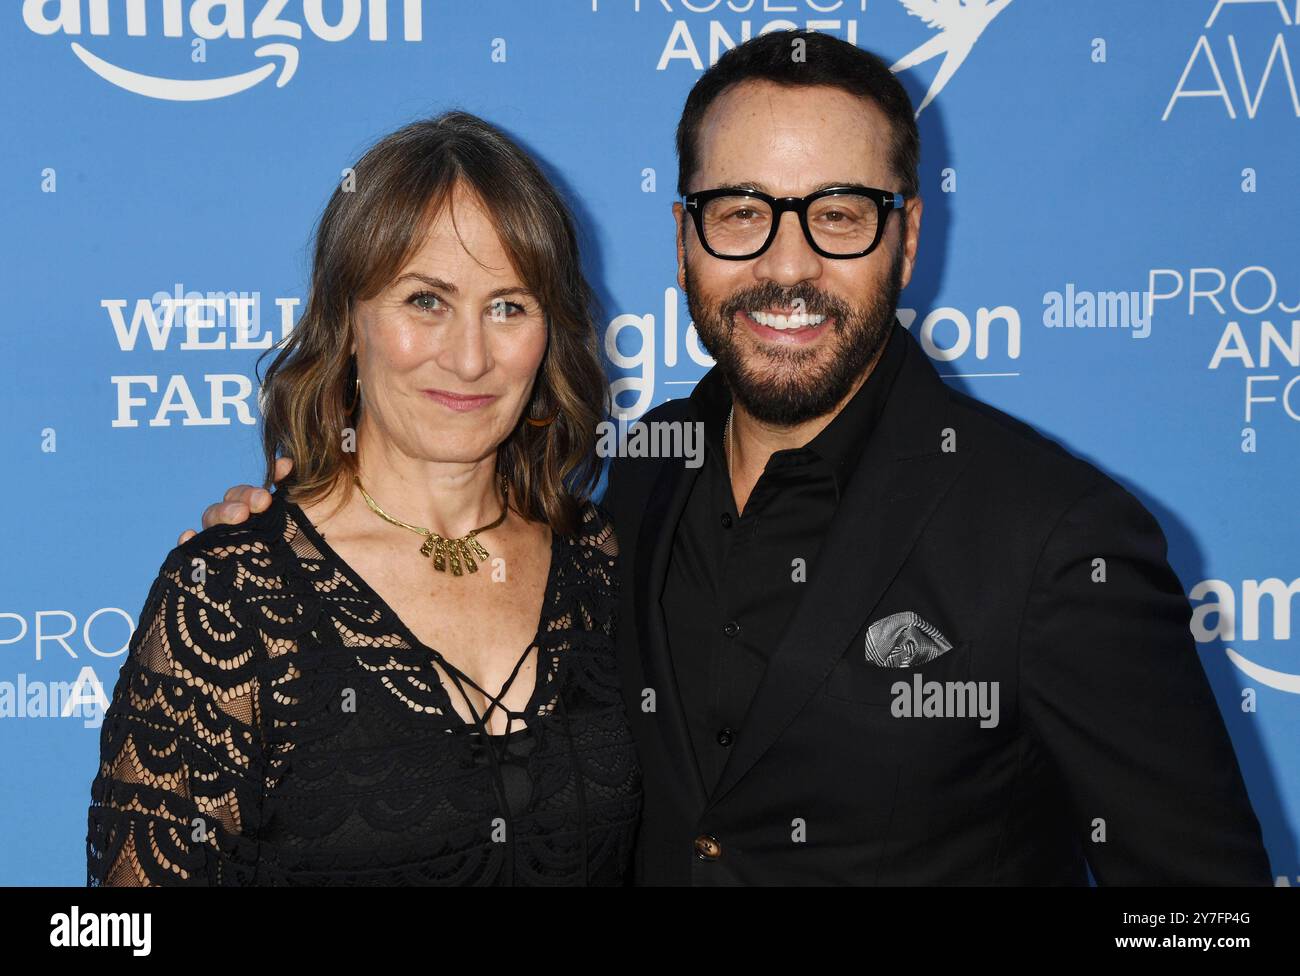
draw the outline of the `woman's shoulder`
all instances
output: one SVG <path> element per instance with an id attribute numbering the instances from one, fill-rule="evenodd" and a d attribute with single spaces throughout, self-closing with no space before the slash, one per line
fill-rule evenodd
<path id="1" fill-rule="evenodd" d="M 612 560 L 618 556 L 618 541 L 609 512 L 600 504 L 588 498 L 580 504 L 575 528 L 569 537 L 571 542 L 583 550 L 596 550 Z"/>
<path id="2" fill-rule="evenodd" d="M 285 581 L 286 547 L 279 544 L 285 519 L 283 502 L 274 498 L 271 507 L 236 525 L 218 525 L 205 529 L 168 552 L 148 592 L 130 643 L 130 654 L 123 670 L 129 681 L 140 681 L 143 673 L 170 675 L 198 693 L 226 698 L 247 694 L 255 680 L 262 623 L 267 614 L 277 615 L 282 625 L 294 606 L 304 606 L 302 587 Z"/>
<path id="3" fill-rule="evenodd" d="M 618 565 L 619 548 L 612 521 L 604 508 L 591 500 L 585 500 L 580 505 L 573 531 L 559 537 L 559 578 L 561 591 L 575 586 L 578 591 L 613 594 L 618 588 Z"/>
<path id="4" fill-rule="evenodd" d="M 162 568 L 164 573 L 180 568 L 232 569 L 241 564 L 248 565 L 259 564 L 264 572 L 270 568 L 272 557 L 283 550 L 290 522 L 285 495 L 279 490 L 272 493 L 272 503 L 265 511 L 251 514 L 243 523 L 219 524 L 204 529 L 169 551 Z"/>
<path id="5" fill-rule="evenodd" d="M 566 629 L 578 620 L 582 630 L 611 632 L 620 586 L 618 563 L 618 544 L 611 519 L 601 505 L 586 499 L 579 504 L 574 524 L 569 531 L 553 533 L 552 581 L 555 585 L 547 599 L 548 615 L 567 620 Z"/>

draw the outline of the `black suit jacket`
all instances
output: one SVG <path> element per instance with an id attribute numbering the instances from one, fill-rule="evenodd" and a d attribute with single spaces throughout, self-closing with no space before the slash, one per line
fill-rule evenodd
<path id="1" fill-rule="evenodd" d="M 626 700 L 644 771 L 645 808 L 636 853 L 641 883 L 1085 884 L 1087 863 L 1099 883 L 1269 884 L 1270 869 L 1236 759 L 1189 629 L 1190 606 L 1167 560 L 1164 533 L 1142 504 L 1115 481 L 1007 414 L 946 387 L 914 337 L 895 322 L 907 352 L 885 409 L 845 492 L 797 610 L 774 652 L 716 789 L 706 792 L 696 765 L 673 673 L 660 599 L 677 523 L 697 469 L 678 459 L 616 459 L 605 499 L 619 537 L 623 582 L 618 644 Z M 927 681 L 998 682 L 999 722 L 984 728 L 976 718 L 895 718 L 891 686 L 915 673 Z M 865 661 L 864 636 L 869 623 L 899 611 L 915 611 L 945 633 L 952 650 L 916 669 L 873 668 Z M 693 403 L 685 398 L 652 409 L 644 421 L 694 421 Z"/>

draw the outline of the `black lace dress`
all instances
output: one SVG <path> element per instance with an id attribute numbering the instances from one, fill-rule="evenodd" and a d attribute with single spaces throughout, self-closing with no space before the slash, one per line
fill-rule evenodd
<path id="1" fill-rule="evenodd" d="M 536 637 L 537 683 L 530 702 L 499 736 L 458 715 L 449 697 L 466 677 L 417 640 L 376 593 L 331 550 L 297 506 L 277 492 L 269 509 L 240 525 L 209 528 L 169 554 L 148 596 L 102 726 L 100 766 L 92 787 L 87 846 L 89 885 L 556 885 L 625 883 L 640 809 L 640 774 L 621 699 L 613 643 L 617 596 L 616 543 L 606 516 L 589 503 L 577 537 L 554 536 L 546 595 Z"/>

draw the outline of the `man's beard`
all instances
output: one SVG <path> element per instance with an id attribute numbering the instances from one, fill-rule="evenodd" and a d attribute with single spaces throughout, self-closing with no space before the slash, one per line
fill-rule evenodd
<path id="1" fill-rule="evenodd" d="M 685 285 L 688 306 L 703 347 L 714 358 L 735 399 L 750 416 L 775 426 L 793 426 L 831 412 L 847 395 L 854 383 L 884 345 L 892 327 L 901 288 L 903 248 L 898 247 L 883 289 L 859 309 L 818 290 L 806 281 L 787 289 L 769 281 L 736 293 L 720 305 L 706 305 L 692 285 L 688 266 Z M 809 349 L 762 344 L 748 363 L 743 359 L 735 341 L 736 314 L 742 311 L 798 307 L 801 300 L 803 313 L 833 317 L 833 333 Z M 829 361 L 819 361 L 828 354 L 819 347 L 831 344 Z"/>

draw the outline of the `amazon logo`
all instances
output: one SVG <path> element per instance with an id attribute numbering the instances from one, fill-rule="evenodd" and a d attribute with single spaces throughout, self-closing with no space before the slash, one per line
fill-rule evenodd
<path id="1" fill-rule="evenodd" d="M 1195 604 L 1190 628 L 1197 643 L 1224 642 L 1253 642 L 1261 640 L 1262 633 L 1293 651 L 1291 620 L 1293 603 L 1300 594 L 1300 579 L 1265 578 L 1242 580 L 1240 600 L 1230 581 L 1215 579 L 1201 580 L 1187 594 Z M 1300 695 L 1300 674 L 1264 665 L 1233 648 L 1224 646 L 1224 650 L 1230 662 L 1251 680 L 1279 691 Z"/>
<path id="2" fill-rule="evenodd" d="M 391 21 L 399 20 L 404 41 L 422 41 L 421 0 L 329 0 L 327 16 L 325 0 L 302 0 L 292 5 L 286 0 L 23 0 L 22 15 L 25 26 L 36 35 L 68 37 L 71 54 L 93 73 L 117 87 L 141 96 L 172 101 L 204 101 L 237 95 L 273 78 L 276 87 L 284 87 L 295 75 L 300 57 L 297 43 L 308 33 L 329 43 L 350 40 L 363 29 L 371 42 L 388 41 Z M 177 78 L 145 73 L 111 61 L 95 50 L 95 39 L 123 33 L 129 37 L 191 38 L 191 61 L 204 63 L 206 42 L 214 40 L 260 41 L 251 51 L 247 69 L 212 78 Z"/>

